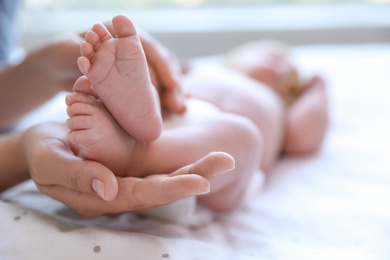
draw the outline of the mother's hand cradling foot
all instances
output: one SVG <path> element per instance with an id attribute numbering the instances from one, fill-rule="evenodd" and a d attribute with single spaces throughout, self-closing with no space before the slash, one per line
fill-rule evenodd
<path id="1" fill-rule="evenodd" d="M 92 217 L 104 214 L 113 214 L 153 208 L 162 205 L 193 195 L 208 193 L 210 187 L 209 180 L 213 179 L 218 173 L 226 172 L 234 167 L 234 161 L 229 155 L 222 153 L 210 154 L 192 165 L 186 166 L 169 175 L 157 175 L 144 178 L 127 177 L 123 178 L 117 177 L 106 167 L 96 162 L 82 159 L 76 156 L 66 137 L 67 129 L 65 125 L 56 123 L 46 123 L 32 127 L 26 131 L 23 137 L 26 159 L 33 179 L 40 190 L 47 195 L 65 204 L 85 217 Z"/>

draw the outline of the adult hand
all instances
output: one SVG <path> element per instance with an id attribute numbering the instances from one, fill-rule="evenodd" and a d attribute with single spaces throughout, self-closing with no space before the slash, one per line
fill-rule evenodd
<path id="1" fill-rule="evenodd" d="M 193 195 L 203 194 L 209 192 L 210 187 L 209 181 L 222 172 L 230 170 L 232 166 L 232 158 L 228 156 L 223 156 L 219 153 L 208 155 L 192 165 L 186 166 L 168 175 L 155 175 L 144 178 L 125 177 L 123 178 L 117 177 L 106 167 L 96 162 L 82 159 L 75 155 L 66 137 L 67 129 L 65 125 L 56 123 L 46 123 L 29 128 L 23 135 L 23 143 L 25 154 L 31 177 L 42 192 L 51 197 L 67 205 L 85 217 L 92 217 L 103 214 L 111 214 L 148 209 L 163 205 Z M 212 159 L 213 163 L 209 164 Z"/>
<path id="2" fill-rule="evenodd" d="M 11 127 L 22 117 L 27 113 L 41 105 L 50 99 L 61 90 L 71 91 L 74 83 L 81 74 L 77 65 L 77 59 L 80 54 L 80 44 L 82 41 L 82 37 L 76 34 L 65 39 L 50 43 L 29 53 L 21 63 L 15 66 L 8 67 L 0 73 L 0 110 L 8 113 L 0 113 L 0 129 L 6 129 Z"/>
<path id="3" fill-rule="evenodd" d="M 56 91 L 63 90 L 70 92 L 76 79 L 82 75 L 77 66 L 77 60 L 80 55 L 80 45 L 84 38 L 77 34 L 73 34 L 62 39 L 55 41 L 36 51 L 35 54 L 41 67 L 42 73 L 45 77 L 45 84 L 50 88 L 55 88 Z"/>
<path id="4" fill-rule="evenodd" d="M 179 113 L 184 112 L 186 108 L 184 95 L 181 89 L 180 82 L 182 75 L 182 69 L 178 59 L 175 54 L 168 49 L 148 33 L 138 30 L 140 39 L 143 46 L 148 63 L 152 81 L 159 92 L 162 106 L 172 112 Z"/>

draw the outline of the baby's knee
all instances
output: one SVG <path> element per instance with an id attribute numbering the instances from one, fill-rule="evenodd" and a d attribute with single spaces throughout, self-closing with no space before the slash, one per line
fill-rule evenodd
<path id="1" fill-rule="evenodd" d="M 231 140 L 234 144 L 235 148 L 238 152 L 238 154 L 247 157 L 251 157 L 255 159 L 261 158 L 261 154 L 263 150 L 263 137 L 257 126 L 250 120 L 244 117 L 236 115 L 231 115 L 228 129 L 231 135 Z"/>

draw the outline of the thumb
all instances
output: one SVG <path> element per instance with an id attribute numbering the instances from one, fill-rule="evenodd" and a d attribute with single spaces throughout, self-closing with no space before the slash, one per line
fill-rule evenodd
<path id="1" fill-rule="evenodd" d="M 50 187 L 63 187 L 81 193 L 85 193 L 100 197 L 107 201 L 111 201 L 116 198 L 118 191 L 118 184 L 115 175 L 106 167 L 96 162 L 83 159 L 75 155 L 71 148 L 71 146 L 66 138 L 67 129 L 64 124 L 50 123 L 36 125 L 25 132 L 23 141 L 26 159 L 30 172 L 31 177 L 34 181 L 40 190 L 54 190 Z M 56 189 L 60 191 L 65 189 Z"/>
<path id="2" fill-rule="evenodd" d="M 69 153 L 56 151 L 57 152 L 52 152 L 50 157 L 45 157 L 50 160 L 45 160 L 44 165 L 39 169 L 44 169 L 39 172 L 39 174 L 35 174 L 34 180 L 38 185 L 47 186 L 52 185 L 60 186 L 77 191 L 82 193 L 86 193 L 101 197 L 104 201 L 111 201 L 116 198 L 118 191 L 118 185 L 117 180 L 113 172 L 103 165 L 97 162 L 88 160 L 83 160 L 80 158 Z"/>
<path id="3" fill-rule="evenodd" d="M 68 173 L 68 179 L 73 188 L 82 192 L 97 195 L 106 201 L 111 201 L 115 199 L 118 193 L 118 186 L 117 179 L 114 174 L 107 168 L 101 164 L 94 161 L 84 160 L 76 164 L 74 170 Z"/>

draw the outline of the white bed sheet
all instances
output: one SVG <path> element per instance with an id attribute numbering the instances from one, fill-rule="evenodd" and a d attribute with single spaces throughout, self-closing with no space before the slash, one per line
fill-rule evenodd
<path id="1" fill-rule="evenodd" d="M 331 105 L 331 124 L 323 148 L 316 154 L 310 157 L 284 158 L 265 182 L 264 186 L 259 185 L 246 204 L 231 214 L 219 216 L 213 221 L 195 228 L 127 214 L 115 219 L 104 218 L 83 219 L 62 205 L 37 192 L 33 184 L 29 182 L 2 195 L 0 203 L 0 259 L 154 259 L 314 259 L 390 259 L 390 113 L 390 44 L 376 44 L 375 45 L 313 46 L 294 48 L 293 52 L 297 61 L 305 71 L 318 71 L 328 80 Z M 23 128 L 34 120 L 41 121 L 54 118 L 62 121 L 65 116 L 64 112 L 58 115 L 57 110 L 63 111 L 64 106 L 59 96 L 23 122 Z"/>

